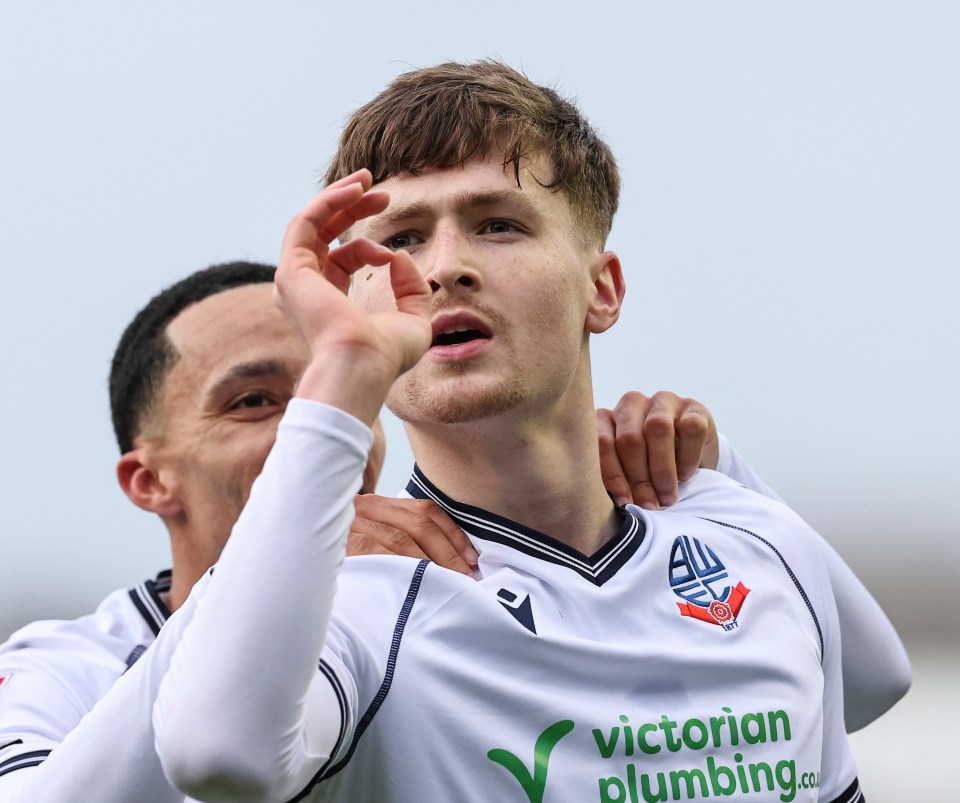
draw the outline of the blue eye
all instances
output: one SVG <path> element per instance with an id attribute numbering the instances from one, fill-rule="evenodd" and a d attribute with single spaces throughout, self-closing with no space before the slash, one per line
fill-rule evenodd
<path id="1" fill-rule="evenodd" d="M 392 236 L 385 241 L 383 245 L 392 250 L 400 250 L 407 249 L 414 245 L 416 238 L 411 233 L 401 233 Z"/>

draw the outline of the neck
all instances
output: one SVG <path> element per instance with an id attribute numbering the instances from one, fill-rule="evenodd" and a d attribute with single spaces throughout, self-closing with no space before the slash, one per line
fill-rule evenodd
<path id="1" fill-rule="evenodd" d="M 417 463 L 428 478 L 452 499 L 487 510 L 549 535 L 586 555 L 591 555 L 615 533 L 620 521 L 601 480 L 596 422 L 590 386 L 577 396 L 569 392 L 546 412 L 513 411 L 494 418 L 458 425 L 407 425 L 407 430 Z"/>
<path id="2" fill-rule="evenodd" d="M 164 599 L 171 614 L 182 606 L 194 586 L 218 559 L 220 550 L 211 544 L 200 542 L 185 523 L 175 522 L 165 519 L 171 542 L 172 560 L 172 573 L 170 590 Z"/>

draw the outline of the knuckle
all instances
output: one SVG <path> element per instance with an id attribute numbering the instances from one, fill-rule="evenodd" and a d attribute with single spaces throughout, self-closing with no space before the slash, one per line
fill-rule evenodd
<path id="1" fill-rule="evenodd" d="M 351 531 L 348 537 L 348 554 L 360 554 L 369 553 L 374 548 L 375 542 L 367 535 Z"/>
<path id="2" fill-rule="evenodd" d="M 649 398 L 643 394 L 637 391 L 629 391 L 625 393 L 616 406 L 615 410 L 620 413 L 628 409 L 640 407 L 645 407 L 649 402 Z"/>
<path id="3" fill-rule="evenodd" d="M 673 392 L 661 390 L 655 393 L 651 399 L 651 405 L 656 408 L 660 408 L 677 406 L 686 401 Z"/>
<path id="4" fill-rule="evenodd" d="M 682 416 L 677 425 L 677 429 L 681 434 L 691 436 L 702 436 L 706 434 L 708 430 L 708 423 L 705 416 L 699 409 L 694 408 L 689 410 Z"/>
<path id="5" fill-rule="evenodd" d="M 662 438 L 670 436 L 673 431 L 673 423 L 672 418 L 663 411 L 652 411 L 645 420 L 643 426 L 643 432 L 647 438 Z"/>
<path id="6" fill-rule="evenodd" d="M 389 528 L 386 533 L 386 540 L 389 546 L 399 548 L 406 548 L 411 542 L 411 540 L 407 533 L 401 530 L 394 528 Z"/>
<path id="7" fill-rule="evenodd" d="M 644 443 L 644 434 L 642 430 L 632 427 L 627 427 L 620 430 L 616 433 L 616 442 L 619 447 L 625 447 L 628 449 L 634 449 L 640 446 Z"/>

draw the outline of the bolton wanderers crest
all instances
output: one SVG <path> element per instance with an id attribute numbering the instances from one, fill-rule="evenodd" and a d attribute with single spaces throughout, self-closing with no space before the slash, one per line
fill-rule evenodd
<path id="1" fill-rule="evenodd" d="M 691 617 L 718 626 L 728 631 L 738 627 L 737 617 L 750 590 L 739 581 L 733 586 L 726 566 L 709 546 L 690 536 L 680 535 L 675 540 L 671 550 L 668 573 L 670 585 L 675 594 L 686 602 L 677 602 L 681 616 Z"/>

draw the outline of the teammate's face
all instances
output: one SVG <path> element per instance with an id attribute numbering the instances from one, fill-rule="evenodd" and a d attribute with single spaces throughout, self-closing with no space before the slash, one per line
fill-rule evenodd
<path id="1" fill-rule="evenodd" d="M 187 308 L 167 326 L 167 336 L 179 357 L 163 383 L 157 411 L 140 437 L 152 447 L 160 481 L 179 500 L 180 516 L 192 535 L 219 554 L 275 439 L 277 425 L 308 357 L 306 345 L 271 301 L 271 284 L 253 284 L 218 293 Z"/>
<path id="2" fill-rule="evenodd" d="M 168 325 L 167 336 L 179 356 L 164 382 L 157 411 L 138 438 L 150 451 L 158 478 L 175 498 L 174 513 L 198 550 L 216 560 L 275 439 L 278 423 L 309 357 L 306 344 L 273 303 L 271 284 L 253 284 L 218 293 L 187 308 Z M 371 491 L 382 459 L 382 442 L 379 438 L 365 478 Z"/>
<path id="3" fill-rule="evenodd" d="M 587 334 L 607 328 L 615 320 L 623 285 L 615 256 L 586 241 L 564 194 L 543 187 L 554 179 L 550 168 L 541 158 L 523 163 L 519 187 L 511 166 L 504 170 L 502 154 L 471 161 L 462 168 L 425 170 L 421 175 L 392 177 L 378 186 L 391 194 L 386 212 L 356 224 L 352 232 L 390 247 L 409 251 L 434 290 L 434 343 L 421 361 L 395 383 L 387 404 L 401 419 L 416 423 L 462 423 L 516 411 L 539 415 L 564 395 L 579 373 L 589 386 Z M 364 269 L 355 277 L 353 295 L 367 309 L 385 308 L 392 303 L 386 268 Z"/>

